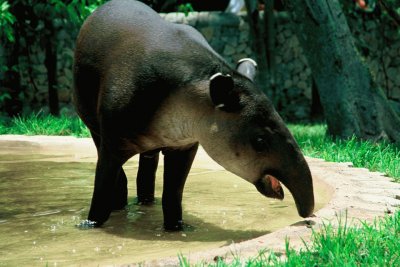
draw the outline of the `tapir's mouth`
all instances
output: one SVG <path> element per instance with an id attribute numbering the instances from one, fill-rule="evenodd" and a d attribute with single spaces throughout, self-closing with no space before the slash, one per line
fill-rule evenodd
<path id="1" fill-rule="evenodd" d="M 267 174 L 260 178 L 255 184 L 256 187 L 259 192 L 265 196 L 268 197 L 282 200 L 283 198 L 284 200 L 284 192 L 280 183 L 277 178 L 271 175 Z"/>

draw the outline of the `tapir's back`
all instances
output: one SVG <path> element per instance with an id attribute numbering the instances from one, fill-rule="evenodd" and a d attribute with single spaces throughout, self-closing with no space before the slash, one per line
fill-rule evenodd
<path id="1" fill-rule="evenodd" d="M 160 79 L 151 75 L 157 74 L 166 76 L 170 79 L 175 79 L 172 83 L 177 85 L 181 82 L 176 79 L 192 79 L 191 75 L 194 73 L 198 74 L 202 68 L 212 69 L 212 61 L 220 61 L 218 56 L 209 46 L 203 37 L 195 30 L 188 26 L 174 24 L 167 22 L 149 7 L 140 2 L 131 0 L 115 0 L 107 3 L 98 9 L 87 19 L 82 27 L 76 44 L 74 68 L 75 86 L 75 100 L 78 112 L 89 127 L 95 124 L 95 118 L 99 108 L 101 96 L 109 94 L 101 90 L 118 87 L 117 91 L 112 92 L 112 98 L 119 101 L 108 101 L 108 106 L 129 104 L 134 92 L 130 89 L 135 88 L 135 83 L 144 82 L 143 76 L 148 81 Z M 117 84 L 121 80 L 125 84 Z M 167 80 L 162 84 L 168 84 Z"/>

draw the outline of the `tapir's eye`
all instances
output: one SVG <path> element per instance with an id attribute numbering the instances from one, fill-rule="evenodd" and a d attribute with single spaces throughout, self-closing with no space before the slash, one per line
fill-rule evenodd
<path id="1" fill-rule="evenodd" d="M 259 136 L 251 140 L 251 144 L 253 147 L 255 151 L 260 152 L 266 152 L 268 149 L 268 143 L 266 139 L 262 136 Z"/>

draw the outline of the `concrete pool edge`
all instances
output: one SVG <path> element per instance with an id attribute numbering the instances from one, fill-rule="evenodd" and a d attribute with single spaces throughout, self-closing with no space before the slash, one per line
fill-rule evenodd
<path id="1" fill-rule="evenodd" d="M 308 240 L 312 232 L 312 228 L 317 229 L 326 221 L 337 223 L 337 214 L 346 214 L 350 222 L 352 219 L 371 220 L 386 213 L 393 213 L 400 204 L 400 184 L 391 182 L 391 179 L 380 173 L 369 171 L 365 169 L 351 167 L 351 163 L 330 163 L 319 159 L 307 158 L 313 175 L 331 188 L 332 198 L 326 206 L 315 213 L 316 217 L 308 218 L 290 226 L 285 227 L 272 233 L 246 241 L 222 247 L 183 255 L 192 263 L 203 261 L 212 262 L 215 257 L 232 258 L 234 254 L 243 257 L 255 257 L 259 251 L 264 249 L 278 251 L 284 251 L 286 237 L 290 240 L 291 246 L 296 248 L 302 245 L 302 240 Z M 34 136 L 0 135 L 0 141 L 19 142 L 28 142 L 37 144 L 38 146 L 57 145 L 69 150 L 84 149 L 91 153 L 96 150 L 91 140 L 87 138 L 44 136 Z M 174 266 L 179 265 L 179 258 L 175 256 L 141 263 L 141 266 Z M 207 162 L 207 168 L 223 169 L 214 162 Z M 205 157 L 205 152 L 200 149 L 198 157 Z M 134 266 L 137 264 L 133 263 L 122 266 Z"/>
<path id="2" fill-rule="evenodd" d="M 303 241 L 309 241 L 313 230 L 317 230 L 321 228 L 323 224 L 329 222 L 333 225 L 339 224 L 339 218 L 347 217 L 348 224 L 356 224 L 362 221 L 366 221 L 371 222 L 377 217 L 387 214 L 393 214 L 400 205 L 400 183 L 393 182 L 392 179 L 379 172 L 371 172 L 364 168 L 354 168 L 351 163 L 339 163 L 327 162 L 323 160 L 306 157 L 313 175 L 318 177 L 334 191 L 331 199 L 325 207 L 315 212 L 315 217 L 307 218 L 289 226 L 280 229 L 274 232 L 243 242 L 211 250 L 195 252 L 184 256 L 188 259 L 190 263 L 207 262 L 213 262 L 217 258 L 223 258 L 231 261 L 236 255 L 244 258 L 257 256 L 259 251 L 272 250 L 276 252 L 285 252 L 285 239 L 290 240 L 290 247 L 297 249 L 304 246 Z M 139 266 L 174 266 L 179 265 L 179 260 L 176 256 L 163 259 L 145 262 Z"/>

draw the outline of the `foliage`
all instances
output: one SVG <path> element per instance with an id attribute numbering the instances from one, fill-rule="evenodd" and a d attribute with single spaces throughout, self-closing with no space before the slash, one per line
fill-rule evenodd
<path id="1" fill-rule="evenodd" d="M 347 14 L 355 16 L 360 16 L 367 15 L 371 18 L 378 20 L 384 20 L 388 22 L 395 21 L 399 18 L 400 14 L 400 0 L 358 0 L 354 1 L 346 0 L 340 0 L 343 8 Z M 359 6 L 361 5 L 366 5 L 363 7 Z"/>
<path id="2" fill-rule="evenodd" d="M 79 27 L 85 18 L 106 0 L 72 0 L 68 1 L 58 0 L 16 0 L 12 1 L 0 0 L 0 41 L 4 50 L 4 54 L 7 55 L 6 61 L 0 69 L 0 76 L 2 80 L 2 84 L 7 91 L 15 93 L 10 94 L 12 98 L 8 106 L 19 106 L 20 100 L 18 96 L 32 93 L 26 91 L 28 90 L 38 91 L 35 71 L 33 70 L 32 55 L 37 55 L 39 51 L 34 51 L 35 47 L 42 47 L 45 57 L 41 59 L 46 68 L 50 111 L 54 114 L 58 114 L 59 110 L 58 100 L 56 91 L 57 87 L 57 56 L 58 52 L 57 36 L 62 30 L 73 36 L 78 32 Z M 30 83 L 26 86 L 21 84 L 21 77 L 26 75 Z M 73 37 L 70 42 L 75 38 Z"/>
<path id="3" fill-rule="evenodd" d="M 185 16 L 188 16 L 189 12 L 193 12 L 194 10 L 191 4 L 192 3 L 185 3 L 187 4 L 182 4 L 178 6 L 178 12 L 181 12 L 185 14 Z"/>
<path id="4" fill-rule="evenodd" d="M 15 39 L 12 26 L 16 20 L 15 16 L 10 12 L 10 6 L 7 0 L 0 0 L 0 40 L 4 38 L 10 42 L 14 42 L 16 40 Z"/>
<path id="5" fill-rule="evenodd" d="M 0 95 L 0 106 L 5 100 L 10 99 L 11 99 L 11 97 L 9 93 L 5 92 L 1 92 Z"/>

